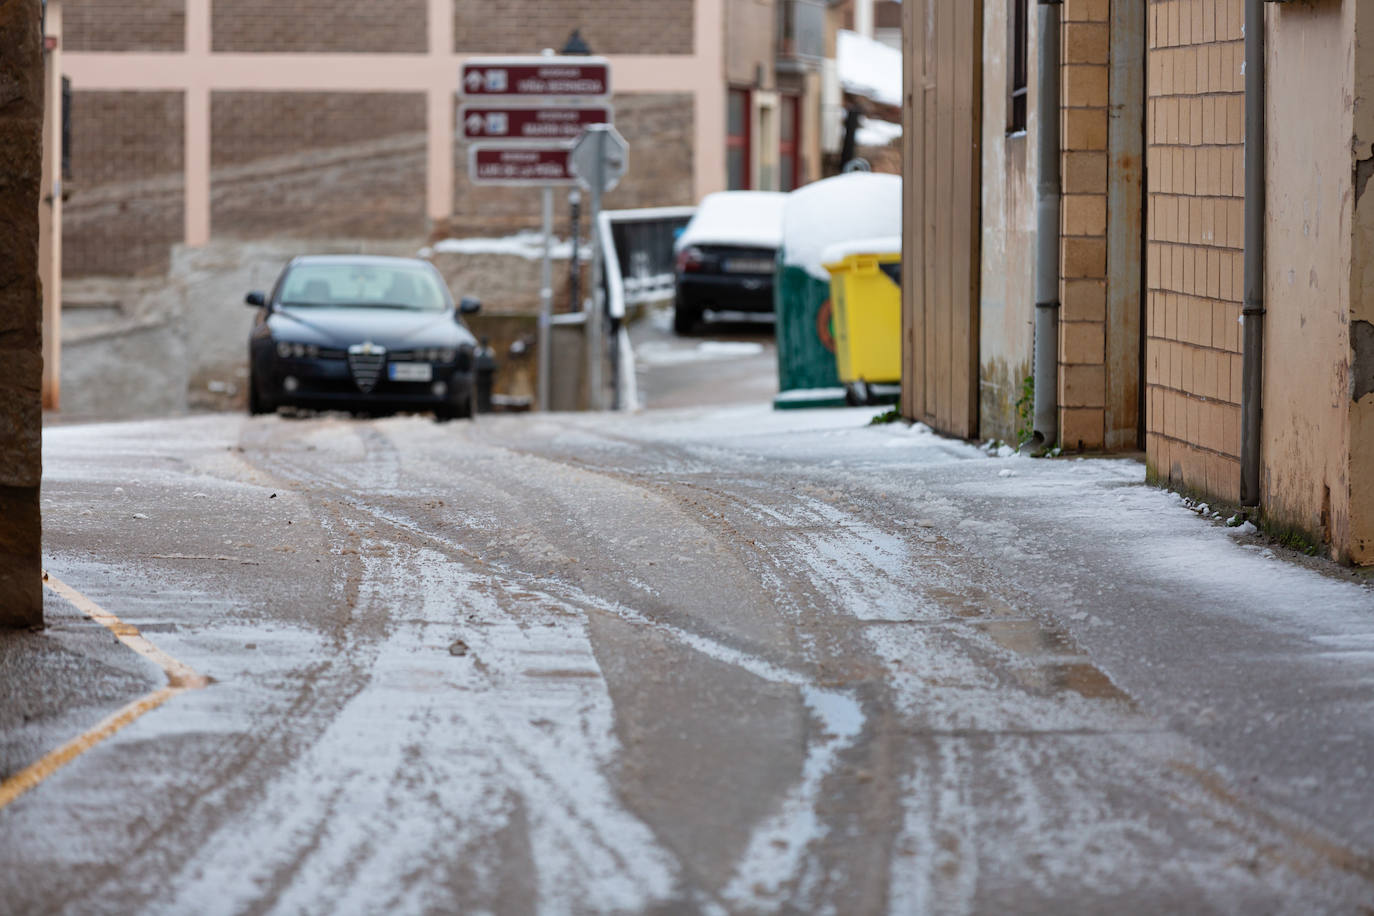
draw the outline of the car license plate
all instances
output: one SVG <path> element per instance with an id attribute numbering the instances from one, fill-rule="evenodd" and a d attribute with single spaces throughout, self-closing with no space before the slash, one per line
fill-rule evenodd
<path id="1" fill-rule="evenodd" d="M 774 271 L 774 262 L 767 259 L 726 259 L 724 266 L 724 271 L 733 273 L 768 274 Z"/>
<path id="2" fill-rule="evenodd" d="M 402 362 L 398 363 L 390 363 L 388 367 L 388 378 L 393 381 L 402 382 L 429 382 L 432 378 L 432 365 L 428 363 Z"/>

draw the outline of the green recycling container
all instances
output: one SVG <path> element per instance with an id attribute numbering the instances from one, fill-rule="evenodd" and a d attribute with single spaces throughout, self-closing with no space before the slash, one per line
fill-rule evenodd
<path id="1" fill-rule="evenodd" d="M 823 252 L 833 244 L 901 234 L 901 178 L 893 174 L 850 173 L 814 182 L 789 193 L 782 215 L 782 242 L 779 248 L 774 287 L 774 306 L 780 393 L 774 398 L 775 409 L 846 406 L 846 394 L 837 366 L 835 325 L 831 299 L 831 278 L 823 263 Z"/>
<path id="2" fill-rule="evenodd" d="M 818 279 L 801 266 L 778 264 L 774 290 L 774 305 L 780 392 L 774 400 L 774 408 L 781 409 L 845 405 L 845 392 L 838 377 L 829 283 Z"/>

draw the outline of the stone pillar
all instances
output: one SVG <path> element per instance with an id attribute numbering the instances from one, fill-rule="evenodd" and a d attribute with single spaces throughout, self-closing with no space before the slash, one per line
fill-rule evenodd
<path id="1" fill-rule="evenodd" d="M 0 4 L 0 626 L 19 627 L 42 624 L 39 491 L 41 472 L 41 303 L 38 252 L 43 110 L 43 69 L 40 0 L 10 0 Z"/>

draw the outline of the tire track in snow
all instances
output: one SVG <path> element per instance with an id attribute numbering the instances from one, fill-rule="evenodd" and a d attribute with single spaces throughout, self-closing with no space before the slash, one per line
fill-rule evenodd
<path id="1" fill-rule="evenodd" d="M 649 626 L 707 657 L 743 669 L 764 681 L 798 688 L 817 726 L 818 738 L 807 746 L 802 781 L 787 792 L 779 813 L 756 827 L 734 878 L 721 892 L 721 901 L 732 907 L 773 907 L 784 900 L 804 869 L 804 857 L 828 830 L 817 815 L 824 780 L 834 772 L 840 753 L 852 746 L 863 729 L 864 717 L 860 704 L 847 694 L 817 686 L 814 675 L 789 669 L 711 637 L 640 613 L 619 602 L 591 595 L 578 587 L 531 576 L 506 564 L 485 561 L 483 574 L 492 586 L 507 594 L 520 590 L 547 594 L 574 607 L 599 610 L 629 622 Z M 353 495 L 339 497 L 353 508 L 462 557 L 476 558 L 468 547 L 453 538 L 431 531 L 407 512 Z M 345 482 L 336 475 L 329 483 L 342 488 Z M 293 470 L 304 478 L 309 472 L 298 464 Z"/>

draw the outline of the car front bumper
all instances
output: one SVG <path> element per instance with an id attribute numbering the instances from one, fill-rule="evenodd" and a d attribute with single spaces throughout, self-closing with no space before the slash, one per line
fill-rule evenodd
<path id="1" fill-rule="evenodd" d="M 420 382 L 396 381 L 386 377 L 385 367 L 371 392 L 360 388 L 347 361 L 338 359 L 285 358 L 274 355 L 266 379 L 272 401 L 280 405 L 321 408 L 378 408 L 401 409 L 408 407 L 427 410 L 466 403 L 475 382 L 473 369 L 455 365 L 433 365 L 431 380 Z"/>
<path id="2" fill-rule="evenodd" d="M 676 279 L 676 294 L 679 307 L 750 312 L 773 312 L 773 276 L 714 274 L 679 274 Z"/>

